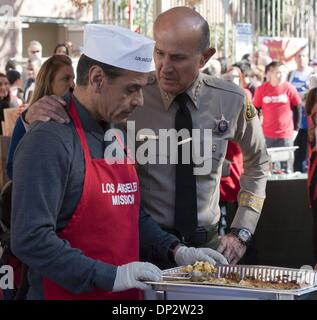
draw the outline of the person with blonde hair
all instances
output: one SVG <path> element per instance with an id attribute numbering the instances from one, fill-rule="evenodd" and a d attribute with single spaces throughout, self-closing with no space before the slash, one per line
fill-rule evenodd
<path id="1" fill-rule="evenodd" d="M 54 55 L 47 60 L 46 60 L 40 69 L 36 78 L 34 91 L 30 101 L 30 105 L 34 103 L 44 96 L 49 95 L 54 95 L 62 98 L 69 90 L 74 88 L 74 72 L 71 59 L 65 55 Z M 13 159 L 14 152 L 19 142 L 26 132 L 22 120 L 18 117 L 13 133 L 8 153 L 6 170 L 9 178 L 12 179 Z"/>
<path id="2" fill-rule="evenodd" d="M 67 56 L 63 55 L 54 55 L 47 60 L 42 66 L 37 76 L 35 89 L 31 99 L 30 104 L 34 103 L 42 97 L 46 95 L 55 95 L 61 97 L 68 92 L 70 88 L 74 88 L 75 85 L 74 80 L 74 72 L 71 59 Z"/>

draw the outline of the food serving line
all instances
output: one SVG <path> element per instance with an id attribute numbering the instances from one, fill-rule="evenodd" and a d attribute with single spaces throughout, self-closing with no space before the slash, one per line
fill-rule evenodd
<path id="1" fill-rule="evenodd" d="M 161 282 L 147 282 L 152 285 L 152 290 L 145 291 L 145 299 L 154 300 L 249 300 L 298 300 L 313 299 L 317 300 L 317 273 L 311 270 L 297 269 L 281 267 L 257 265 L 252 263 L 252 265 L 217 266 L 217 271 L 206 274 L 202 273 L 200 278 L 193 272 L 184 272 L 184 267 L 179 267 L 163 271 L 163 277 Z M 279 168 L 277 165 L 284 161 L 287 165 L 294 157 L 294 151 L 296 147 L 284 148 L 272 148 L 268 150 L 271 158 L 271 162 L 272 166 L 271 171 L 272 175 L 271 180 L 288 179 L 297 175 L 293 173 L 287 174 L 289 168 Z M 285 169 L 284 174 L 275 174 L 274 170 Z M 304 244 L 309 246 L 310 242 L 306 239 Z M 311 259 L 300 259 L 306 262 Z M 289 210 L 286 210 L 288 215 L 289 218 Z"/>
<path id="2" fill-rule="evenodd" d="M 198 274 L 184 273 L 181 267 L 165 270 L 163 273 L 163 278 L 161 282 L 147 282 L 152 285 L 152 290 L 145 292 L 145 298 L 149 300 L 242 300 L 246 299 L 267 300 L 286 300 L 309 299 L 317 299 L 317 273 L 309 270 L 284 268 L 265 266 L 256 266 L 238 265 L 236 266 L 218 266 L 216 273 L 209 274 L 210 280 L 205 273 L 199 282 Z M 240 278 L 243 281 L 225 281 L 225 279 L 231 279 L 233 275 Z M 252 281 L 255 281 L 255 285 L 260 287 L 253 287 Z M 248 284 L 248 279 L 252 279 L 249 283 Z"/>

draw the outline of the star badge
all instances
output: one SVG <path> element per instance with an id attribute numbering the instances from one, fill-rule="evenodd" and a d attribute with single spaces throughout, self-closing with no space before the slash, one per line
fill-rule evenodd
<path id="1" fill-rule="evenodd" d="M 222 115 L 220 120 L 216 120 L 216 125 L 214 131 L 214 132 L 218 133 L 223 134 L 228 130 L 229 126 L 229 121 L 225 119 L 224 115 Z"/>

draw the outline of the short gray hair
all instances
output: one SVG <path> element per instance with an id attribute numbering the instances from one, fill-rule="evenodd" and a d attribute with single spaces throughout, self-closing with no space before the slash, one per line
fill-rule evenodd
<path id="1" fill-rule="evenodd" d="M 41 48 L 42 51 L 42 46 L 40 42 L 35 40 L 31 40 L 33 41 L 30 41 L 28 48 L 32 47 L 33 46 L 37 46 Z"/>

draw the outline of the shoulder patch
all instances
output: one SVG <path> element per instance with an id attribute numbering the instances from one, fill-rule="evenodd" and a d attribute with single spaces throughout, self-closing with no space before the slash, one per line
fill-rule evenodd
<path id="1" fill-rule="evenodd" d="M 246 111 L 245 118 L 246 116 L 246 121 L 251 121 L 256 115 L 257 117 L 257 111 L 251 102 L 247 97 L 246 100 Z"/>

